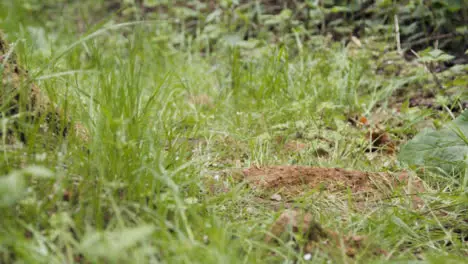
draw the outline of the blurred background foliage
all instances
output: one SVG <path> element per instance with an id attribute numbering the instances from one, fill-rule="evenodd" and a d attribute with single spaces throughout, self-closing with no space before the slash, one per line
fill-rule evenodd
<path id="1" fill-rule="evenodd" d="M 465 52 L 468 47 L 468 5 L 465 0 L 408 0 L 404 1 L 380 0 L 260 0 L 253 1 L 237 0 L 116 0 L 80 1 L 64 0 L 18 0 L 23 2 L 23 13 L 28 13 L 33 16 L 37 13 L 46 14 L 58 20 L 62 17 L 75 19 L 79 28 L 84 32 L 99 19 L 105 18 L 123 21 L 144 20 L 165 20 L 174 26 L 183 27 L 188 36 L 206 40 L 201 49 L 214 48 L 219 41 L 236 42 L 240 45 L 251 47 L 259 45 L 259 41 L 287 43 L 291 42 L 299 45 L 306 43 L 318 35 L 329 36 L 334 40 L 349 41 L 350 37 L 362 38 L 367 37 L 379 40 L 393 38 L 395 33 L 395 16 L 398 19 L 402 48 L 420 50 L 437 43 L 437 48 L 442 49 L 456 56 L 449 64 L 467 62 Z M 76 5 L 76 14 L 62 14 L 62 10 L 72 10 L 63 6 Z M 12 12 L 4 7 L 2 12 Z"/>
<path id="2" fill-rule="evenodd" d="M 19 0 L 14 3 L 9 1 L 0 2 L 0 17 L 6 17 L 1 23 L 9 41 L 22 40 L 16 48 L 24 65 L 31 69 L 39 67 L 41 60 L 27 58 L 40 58 L 46 63 L 54 52 L 51 47 L 66 49 L 70 39 L 84 38 L 99 29 L 126 22 L 151 24 L 146 30 L 159 54 L 167 60 L 183 51 L 189 61 L 194 55 L 205 58 L 212 66 L 229 57 L 234 71 L 237 58 L 260 59 L 268 56 L 272 48 L 283 48 L 289 58 L 299 58 L 310 51 L 323 51 L 323 56 L 330 56 L 329 51 L 339 47 L 347 47 L 354 61 L 360 61 L 368 68 L 373 68 L 373 75 L 380 75 L 386 80 L 402 80 L 397 88 L 404 87 L 416 92 L 416 97 L 434 97 L 438 95 L 450 101 L 457 102 L 466 97 L 468 92 L 468 0 L 409 0 L 405 1 L 387 0 L 219 0 L 107 0 L 85 1 L 61 0 Z M 71 69 L 92 69 L 96 66 L 82 60 L 78 65 L 57 65 L 62 70 Z M 122 44 L 131 34 L 130 29 L 120 30 Z M 321 63 L 322 70 L 329 71 L 331 66 Z M 26 45 L 36 47 L 32 54 Z M 425 104 L 418 102 L 409 102 L 411 106 Z M 238 86 L 242 80 L 233 81 L 233 86 Z M 320 63 L 315 52 L 315 60 Z"/>
<path id="3" fill-rule="evenodd" d="M 20 0 L 14 3 L 7 1 L 1 2 L 0 17 L 9 17 L 1 22 L 11 40 L 26 39 L 29 45 L 36 45 L 44 60 L 48 60 L 53 52 L 50 47 L 67 47 L 67 39 L 80 39 L 101 28 L 120 23 L 140 21 L 151 24 L 152 41 L 157 44 L 162 57 L 174 56 L 181 50 L 190 54 L 197 54 L 214 64 L 234 49 L 238 49 L 242 58 L 262 58 L 270 52 L 272 46 L 286 49 L 289 57 L 300 55 L 305 50 L 326 50 L 333 47 L 344 46 L 354 49 L 364 49 L 368 51 L 365 59 L 375 69 L 374 73 L 394 78 L 405 78 L 403 84 L 427 90 L 429 86 L 437 86 L 437 92 L 427 92 L 431 96 L 440 93 L 444 96 L 459 98 L 468 84 L 467 70 L 468 58 L 468 0 L 408 0 L 404 1 L 388 0 L 258 0 L 254 1 L 240 0 L 109 0 L 83 1 L 61 0 Z M 427 72 L 431 72 L 435 78 L 431 83 L 418 81 L 415 64 L 424 64 Z M 28 65 L 26 49 L 18 44 L 23 63 L 30 68 L 39 65 Z M 87 69 L 94 66 L 81 64 L 67 67 Z M 131 33 L 122 31 L 122 42 Z M 436 77 L 433 73 L 446 72 L 443 76 Z M 360 57 L 354 52 L 356 61 Z M 38 25 L 33 27 L 23 25 Z"/>

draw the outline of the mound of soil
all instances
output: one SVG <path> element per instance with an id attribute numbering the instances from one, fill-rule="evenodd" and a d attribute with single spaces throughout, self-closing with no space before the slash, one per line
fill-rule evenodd
<path id="1" fill-rule="evenodd" d="M 339 168 L 330 168 L 299 166 L 271 166 L 269 167 L 252 167 L 242 171 L 245 180 L 255 187 L 268 190 L 273 190 L 289 196 L 298 194 L 305 190 L 316 189 L 332 192 L 337 192 L 350 190 L 354 194 L 359 194 L 364 197 L 383 198 L 392 194 L 392 188 L 403 185 L 408 187 L 407 193 L 416 193 L 425 191 L 421 181 L 417 179 L 413 179 L 405 172 L 395 175 L 388 173 L 375 173 L 352 170 L 347 170 Z"/>

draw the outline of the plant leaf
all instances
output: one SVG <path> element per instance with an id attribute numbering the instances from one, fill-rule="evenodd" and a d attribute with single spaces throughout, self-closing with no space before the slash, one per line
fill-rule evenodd
<path id="1" fill-rule="evenodd" d="M 466 165 L 466 158 L 468 155 L 468 111 L 464 111 L 458 118 L 451 122 L 442 129 L 438 131 L 427 129 L 421 132 L 417 135 L 409 142 L 404 146 L 399 154 L 399 160 L 404 164 L 421 167 L 434 167 L 439 168 L 449 174 L 460 172 Z"/>
<path id="2" fill-rule="evenodd" d="M 9 206 L 14 204 L 17 200 L 21 198 L 25 190 L 26 186 L 24 178 L 22 174 L 17 172 L 13 172 L 6 176 L 0 178 L 0 207 Z"/>
<path id="3" fill-rule="evenodd" d="M 81 248 L 86 255 L 92 258 L 118 259 L 122 257 L 122 254 L 126 254 L 126 250 L 147 239 L 154 231 L 154 227 L 149 225 L 145 225 L 139 227 L 101 233 L 95 232 L 91 232 L 85 236 L 81 244 Z"/>
<path id="4" fill-rule="evenodd" d="M 53 172 L 46 168 L 39 166 L 34 165 L 30 165 L 22 170 L 25 174 L 29 174 L 35 177 L 40 178 L 51 178 L 54 174 Z"/>

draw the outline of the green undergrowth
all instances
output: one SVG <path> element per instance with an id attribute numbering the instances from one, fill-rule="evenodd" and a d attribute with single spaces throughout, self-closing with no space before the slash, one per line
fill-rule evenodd
<path id="1" fill-rule="evenodd" d="M 372 152 L 367 127 L 352 124 L 349 119 L 358 116 L 375 117 L 397 145 L 405 143 L 423 127 L 432 127 L 450 120 L 459 114 L 446 102 L 467 99 L 463 86 L 465 67 L 451 74 L 441 73 L 438 77 L 451 93 L 439 92 L 432 75 L 424 66 L 406 65 L 406 61 L 393 60 L 390 64 L 401 63 L 402 71 L 392 75 L 393 68 L 381 69 L 393 45 L 364 40 L 362 48 L 317 36 L 298 51 L 297 46 L 265 43 L 254 48 L 230 41 L 220 42 L 211 52 L 201 52 L 196 47 L 205 45 L 207 40 L 180 33 L 183 28 L 161 21 L 115 23 L 110 16 L 78 34 L 77 20 L 47 20 L 47 14 L 37 20 L 30 17 L 23 5 L 8 6 L 10 14 L 2 12 L 1 25 L 20 61 L 44 93 L 76 122 L 82 123 L 89 130 L 90 142 L 72 136 L 63 139 L 26 130 L 27 144 L 1 144 L 0 179 L 0 263 L 277 263 L 308 262 L 292 242 L 284 241 L 278 245 L 264 243 L 264 237 L 281 211 L 273 209 L 270 202 L 257 198 L 269 195 L 250 188 L 229 173 L 230 168 L 246 168 L 252 165 L 305 165 L 373 171 L 397 172 L 406 168 L 382 148 Z M 343 235 L 363 235 L 388 254 L 374 255 L 364 248 L 350 259 L 339 249 L 311 254 L 313 263 L 373 263 L 419 261 L 426 263 L 461 263 L 468 254 L 467 168 L 452 177 L 431 171 L 410 171 L 421 177 L 428 191 L 419 195 L 426 205 L 416 210 L 411 206 L 412 198 L 396 189 L 393 199 L 370 203 L 365 210 L 358 210 L 352 195 L 332 195 L 315 190 L 287 202 L 289 206 L 309 211 L 322 226 Z M 444 109 L 440 111 L 409 106 L 409 94 L 435 90 Z M 299 151 L 291 151 L 284 147 L 290 141 L 305 143 L 307 147 Z M 2 117 L 2 131 L 16 128 L 11 117 Z M 64 7 L 66 13 L 75 18 L 72 11 Z"/>

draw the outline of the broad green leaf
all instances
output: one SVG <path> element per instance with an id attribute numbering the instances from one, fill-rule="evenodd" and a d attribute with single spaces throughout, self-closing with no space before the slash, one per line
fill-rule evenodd
<path id="1" fill-rule="evenodd" d="M 250 39 L 246 41 L 245 42 L 239 34 L 230 34 L 232 35 L 227 35 L 221 39 L 221 40 L 229 46 L 235 46 L 239 47 L 243 49 L 253 49 L 258 45 L 259 41 L 254 39 Z"/>
<path id="2" fill-rule="evenodd" d="M 30 176 L 38 178 L 49 178 L 53 176 L 53 172 L 41 166 L 32 165 L 23 169 L 14 171 L 9 174 L 5 176 L 0 176 L 0 207 L 13 205 L 16 202 L 21 199 L 23 195 L 26 188 L 25 176 Z"/>
<path id="3" fill-rule="evenodd" d="M 449 0 L 447 1 L 448 7 L 448 9 L 452 12 L 456 12 L 460 10 L 462 6 L 462 1 L 465 1 L 463 0 Z"/>
<path id="4" fill-rule="evenodd" d="M 220 17 L 222 14 L 222 10 L 220 9 L 216 9 L 215 11 L 209 14 L 208 15 L 205 20 L 205 23 L 209 23 Z"/>
<path id="5" fill-rule="evenodd" d="M 159 5 L 159 2 L 155 0 L 144 0 L 143 3 L 144 6 L 147 7 L 155 7 Z"/>
<path id="6" fill-rule="evenodd" d="M 453 56 L 448 54 L 438 49 L 434 49 L 436 50 L 432 50 L 428 51 L 428 50 L 422 52 L 422 56 L 418 59 L 420 62 L 435 62 L 448 61 L 453 59 L 455 57 Z"/>
<path id="7" fill-rule="evenodd" d="M 331 13 L 347 12 L 353 11 L 352 10 L 352 9 L 348 7 L 344 6 L 335 6 L 330 9 Z"/>
<path id="8" fill-rule="evenodd" d="M 444 52 L 443 51 L 439 49 L 435 49 L 435 50 L 430 51 L 428 54 L 435 58 L 440 56 L 444 54 Z"/>
<path id="9" fill-rule="evenodd" d="M 13 204 L 22 197 L 24 191 L 26 186 L 23 174 L 16 172 L 14 172 L 6 176 L 0 177 L 0 207 L 9 206 Z"/>
<path id="10" fill-rule="evenodd" d="M 127 253 L 126 250 L 147 239 L 154 231 L 154 227 L 147 225 L 134 228 L 130 228 L 108 232 L 91 232 L 84 237 L 81 244 L 81 249 L 88 257 L 95 258 L 101 258 L 115 260 L 119 259 Z"/>
<path id="11" fill-rule="evenodd" d="M 468 32 L 468 26 L 458 26 L 460 27 L 456 27 L 456 32 L 460 34 L 467 34 Z"/>
<path id="12" fill-rule="evenodd" d="M 54 175 L 53 172 L 46 168 L 40 166 L 32 165 L 23 169 L 22 171 L 26 174 L 32 175 L 32 176 L 40 178 L 50 178 Z"/>
<path id="13" fill-rule="evenodd" d="M 437 131 L 429 129 L 424 130 L 417 135 L 409 142 L 404 146 L 399 154 L 399 160 L 404 164 L 411 166 L 439 168 L 449 174 L 460 172 L 466 166 L 466 162 L 468 155 L 468 111 L 464 111 L 459 117 L 447 125 L 442 129 Z"/>
<path id="14" fill-rule="evenodd" d="M 279 24 L 283 23 L 291 18 L 292 14 L 292 10 L 288 9 L 284 9 L 279 13 L 281 14 L 270 16 L 265 16 L 268 18 L 263 22 L 267 25 L 272 25 Z"/>

